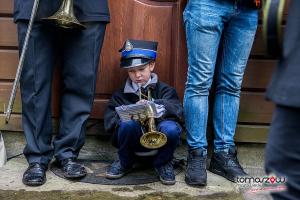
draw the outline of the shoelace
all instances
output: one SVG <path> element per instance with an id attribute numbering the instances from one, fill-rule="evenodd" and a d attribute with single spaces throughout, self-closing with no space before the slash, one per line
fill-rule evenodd
<path id="1" fill-rule="evenodd" d="M 241 167 L 236 157 L 236 155 L 230 155 L 229 153 L 228 157 L 229 159 L 227 163 L 228 166 L 241 168 Z"/>
<path id="2" fill-rule="evenodd" d="M 111 166 L 111 167 L 115 172 L 117 170 L 118 171 L 122 168 L 120 167 L 121 165 L 118 160 L 117 162 L 116 162 L 114 162 Z"/>
<path id="3" fill-rule="evenodd" d="M 198 168 L 199 167 L 203 169 L 204 168 L 206 168 L 206 165 L 205 158 L 199 157 L 193 157 L 189 159 L 191 160 L 189 164 L 190 165 L 192 169 Z"/>
<path id="4" fill-rule="evenodd" d="M 169 163 L 165 165 L 160 168 L 160 169 L 162 173 L 167 175 L 168 176 L 172 176 L 173 174 L 173 172 L 172 167 L 170 163 Z"/>

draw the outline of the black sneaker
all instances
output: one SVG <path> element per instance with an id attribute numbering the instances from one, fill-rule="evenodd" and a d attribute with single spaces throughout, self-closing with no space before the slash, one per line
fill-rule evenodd
<path id="1" fill-rule="evenodd" d="M 155 169 L 159 176 L 159 178 L 162 184 L 169 185 L 174 185 L 176 183 L 174 171 L 173 166 L 170 161 L 169 163 L 168 161 L 168 163 L 160 167 L 155 168 Z"/>
<path id="2" fill-rule="evenodd" d="M 205 154 L 204 153 L 205 150 L 197 149 L 196 149 L 189 151 L 189 152 L 187 160 L 187 164 L 185 176 L 185 181 L 188 185 L 197 186 L 204 186 L 207 184 L 207 180 L 206 163 L 207 155 Z"/>
<path id="3" fill-rule="evenodd" d="M 211 172 L 224 177 L 229 180 L 233 182 L 237 182 L 237 178 L 240 177 L 244 177 L 249 175 L 243 170 L 243 169 L 239 163 L 237 157 L 237 152 L 235 147 L 233 147 L 229 149 L 228 153 L 224 152 L 222 152 L 214 153 L 212 157 L 209 169 Z"/>
<path id="4" fill-rule="evenodd" d="M 119 160 L 114 162 L 113 162 L 109 168 L 107 170 L 105 176 L 108 179 L 118 179 L 122 177 L 132 169 L 131 167 L 129 168 L 124 168 L 121 164 Z"/>

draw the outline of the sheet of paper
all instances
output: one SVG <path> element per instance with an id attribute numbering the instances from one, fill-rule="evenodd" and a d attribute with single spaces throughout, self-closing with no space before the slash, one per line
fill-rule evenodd
<path id="1" fill-rule="evenodd" d="M 123 105 L 115 108 L 115 109 L 119 116 L 122 121 L 137 120 L 140 118 L 144 118 L 147 117 L 147 114 L 150 106 L 153 112 L 153 116 L 154 118 L 158 118 L 162 116 L 163 112 L 159 112 L 158 114 L 155 103 L 150 101 L 147 101 L 147 102 L 139 104 L 137 104 Z"/>

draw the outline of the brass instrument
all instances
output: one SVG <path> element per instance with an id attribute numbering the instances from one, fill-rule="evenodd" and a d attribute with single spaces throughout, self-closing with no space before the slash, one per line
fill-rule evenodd
<path id="1" fill-rule="evenodd" d="M 161 147 L 165 145 L 167 141 L 167 138 L 165 134 L 156 130 L 155 120 L 153 116 L 153 110 L 151 106 L 149 104 L 148 107 L 146 114 L 146 118 L 144 119 L 140 119 L 141 123 L 143 126 L 148 128 L 148 132 L 144 133 L 140 139 L 140 142 L 143 147 L 150 149 L 156 149 Z M 142 96 L 141 91 L 141 87 L 139 84 L 139 97 L 140 101 L 142 99 L 141 96 Z M 148 93 L 148 100 L 151 100 L 151 91 L 149 88 Z"/>
<path id="2" fill-rule="evenodd" d="M 79 22 L 76 18 L 74 14 L 73 4 L 73 0 L 63 0 L 63 1 L 58 11 L 53 15 L 47 18 L 44 18 L 43 21 L 45 21 L 63 28 L 70 29 L 70 28 L 73 29 L 73 28 L 81 30 L 83 30 L 87 28 Z"/>
<path id="3" fill-rule="evenodd" d="M 13 85 L 13 88 L 10 97 L 9 101 L 8 106 L 5 112 L 5 122 L 8 123 L 13 109 L 13 106 L 22 71 L 24 61 L 28 46 L 28 42 L 30 37 L 31 32 L 33 23 L 38 9 L 39 3 L 40 0 L 35 0 L 33 6 L 30 19 L 23 46 L 19 61 L 15 78 Z M 60 27 L 69 29 L 70 28 L 78 29 L 82 30 L 87 28 L 85 26 L 79 23 L 79 22 L 74 15 L 73 4 L 73 0 L 63 0 L 61 5 L 59 9 L 54 15 L 47 18 L 41 20 L 47 21 Z"/>

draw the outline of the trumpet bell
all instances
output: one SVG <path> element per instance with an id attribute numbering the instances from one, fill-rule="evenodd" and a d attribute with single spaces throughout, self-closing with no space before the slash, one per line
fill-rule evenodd
<path id="1" fill-rule="evenodd" d="M 57 26 L 67 29 L 76 29 L 83 30 L 87 28 L 79 22 L 76 18 L 72 18 L 72 16 L 60 15 L 60 12 L 59 14 L 51 16 L 52 17 L 45 18 L 42 20 L 48 22 Z"/>
<path id="2" fill-rule="evenodd" d="M 82 30 L 86 29 L 86 27 L 78 21 L 74 14 L 73 5 L 73 0 L 63 0 L 62 4 L 58 11 L 53 15 L 47 18 L 43 18 L 42 20 L 51 24 L 67 29 L 77 29 Z"/>
<path id="3" fill-rule="evenodd" d="M 140 139 L 140 144 L 146 148 L 151 149 L 156 149 L 161 147 L 165 145 L 167 141 L 167 139 L 166 135 L 160 132 L 156 131 L 151 131 L 153 132 L 148 132 L 142 135 Z"/>

